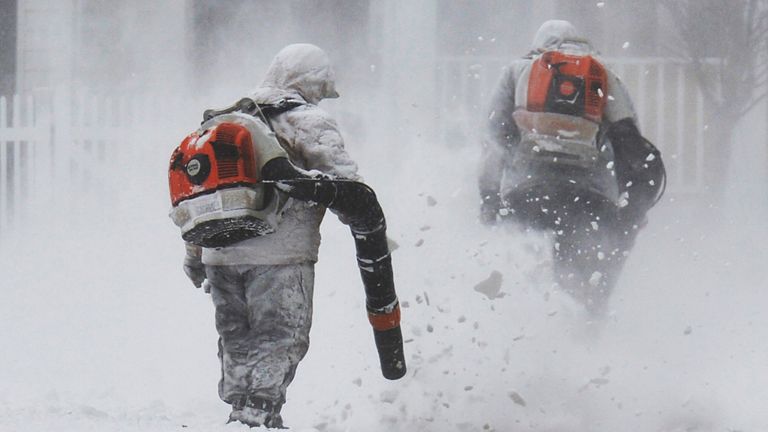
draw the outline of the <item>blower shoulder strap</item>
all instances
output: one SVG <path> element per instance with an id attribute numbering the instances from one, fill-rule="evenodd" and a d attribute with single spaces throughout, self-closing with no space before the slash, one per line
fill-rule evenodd
<path id="1" fill-rule="evenodd" d="M 275 134 L 278 141 L 285 150 L 291 148 L 280 135 L 277 135 L 272 121 L 276 116 L 306 104 L 304 101 L 292 99 L 283 98 L 273 103 L 257 103 L 252 99 L 247 97 L 242 99 L 229 106 L 218 110 L 212 109 L 206 110 L 203 115 L 203 123 L 217 116 L 238 111 L 255 117 L 261 120 Z"/>
<path id="2" fill-rule="evenodd" d="M 275 103 L 269 103 L 257 104 L 259 109 L 265 117 L 271 118 L 280 114 L 284 113 L 300 106 L 306 105 L 301 101 L 286 99 L 282 99 Z"/>
<path id="3" fill-rule="evenodd" d="M 208 109 L 204 111 L 202 124 L 215 117 L 225 114 L 231 113 L 237 111 L 243 112 L 251 114 L 256 109 L 257 105 L 252 99 L 248 98 L 242 98 L 233 104 L 224 108 L 220 109 Z"/>
<path id="4" fill-rule="evenodd" d="M 305 103 L 301 101 L 286 99 L 284 98 L 274 103 L 267 103 L 255 104 L 255 110 L 250 114 L 260 117 L 274 133 L 275 131 L 272 121 L 276 116 L 294 109 L 305 104 Z"/>
<path id="5" fill-rule="evenodd" d="M 203 123 L 217 116 L 238 111 L 255 116 L 260 117 L 272 128 L 270 121 L 273 117 L 306 104 L 301 101 L 286 99 L 284 98 L 274 103 L 257 103 L 252 99 L 247 97 L 239 100 L 231 105 L 221 109 L 208 109 L 203 112 Z"/>

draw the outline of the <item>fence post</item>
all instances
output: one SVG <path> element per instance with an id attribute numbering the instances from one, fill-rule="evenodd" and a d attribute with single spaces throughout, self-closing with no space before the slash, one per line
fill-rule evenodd
<path id="1" fill-rule="evenodd" d="M 58 185 L 59 191 L 54 198 L 56 205 L 64 211 L 70 211 L 69 200 L 60 198 L 69 196 L 72 180 L 69 174 L 72 145 L 72 131 L 71 118 L 72 92 L 70 87 L 59 87 L 53 92 L 51 115 L 52 133 L 51 153 L 53 161 L 53 184 Z"/>
<path id="2" fill-rule="evenodd" d="M 12 155 L 12 168 L 8 171 L 12 178 L 9 183 L 12 190 L 9 194 L 11 201 L 10 223 L 13 224 L 18 218 L 19 205 L 21 198 L 21 193 L 20 189 L 21 181 L 21 162 L 20 151 L 22 140 L 17 138 L 11 145 Z M 22 129 L 21 114 L 21 97 L 17 94 L 13 96 L 12 117 L 12 128 L 18 130 Z"/>
<path id="3" fill-rule="evenodd" d="M 4 138 L 0 142 L 0 234 L 2 234 L 8 229 L 8 200 L 7 196 L 9 188 L 7 184 L 8 173 L 7 172 L 7 153 L 8 143 Z M 6 134 L 8 127 L 7 117 L 8 113 L 7 98 L 4 96 L 0 96 L 0 133 Z"/>
<path id="4" fill-rule="evenodd" d="M 33 121 L 32 125 L 36 132 L 35 144 L 32 153 L 34 162 L 31 166 L 33 173 L 29 187 L 34 191 L 34 198 L 37 207 L 45 203 L 50 203 L 55 195 L 52 185 L 54 180 L 53 137 L 53 127 L 51 115 L 53 100 L 53 91 L 35 91 L 31 99 L 34 105 L 31 114 Z"/>

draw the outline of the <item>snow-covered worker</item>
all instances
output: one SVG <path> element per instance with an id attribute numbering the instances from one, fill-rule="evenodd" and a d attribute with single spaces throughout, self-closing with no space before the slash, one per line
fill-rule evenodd
<path id="1" fill-rule="evenodd" d="M 216 328 L 219 334 L 219 354 L 222 370 L 219 393 L 221 399 L 232 406 L 230 421 L 238 421 L 253 427 L 283 428 L 281 409 L 286 400 L 286 389 L 293 379 L 298 365 L 308 350 L 313 298 L 314 270 L 321 238 L 319 230 L 326 208 L 294 199 L 284 212 L 276 232 L 217 249 L 189 247 L 184 269 L 197 287 L 206 279 L 215 307 Z M 293 44 L 282 49 L 272 61 L 262 85 L 249 96 L 259 104 L 268 104 L 274 108 L 265 111 L 280 143 L 284 148 L 293 164 L 306 170 L 314 170 L 337 177 L 358 180 L 357 166 L 346 152 L 337 124 L 329 114 L 316 105 L 323 99 L 339 97 L 335 89 L 333 68 L 325 52 L 312 44 Z"/>
<path id="2" fill-rule="evenodd" d="M 555 278 L 562 288 L 584 303 L 588 310 L 601 312 L 639 228 L 645 224 L 647 211 L 660 199 L 665 182 L 664 166 L 657 148 L 641 136 L 633 104 L 623 83 L 603 65 L 589 42 L 567 21 L 551 20 L 543 23 L 535 35 L 531 52 L 505 69 L 492 98 L 482 150 L 479 184 L 481 202 L 480 219 L 488 225 L 502 220 L 512 220 L 528 228 L 553 232 Z"/>

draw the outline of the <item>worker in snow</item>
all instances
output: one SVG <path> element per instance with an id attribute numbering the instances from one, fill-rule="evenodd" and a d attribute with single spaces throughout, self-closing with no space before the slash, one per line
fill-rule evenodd
<path id="1" fill-rule="evenodd" d="M 645 225 L 647 212 L 660 199 L 665 183 L 665 173 L 659 150 L 641 135 L 636 114 L 626 88 L 616 76 L 602 64 L 590 43 L 567 21 L 549 20 L 538 29 L 529 53 L 506 68 L 493 95 L 482 150 L 479 184 L 481 222 L 491 225 L 503 220 L 515 222 L 525 228 L 549 232 L 552 236 L 556 282 L 594 314 L 602 313 L 620 270 L 639 230 Z"/>
<path id="2" fill-rule="evenodd" d="M 314 271 L 320 243 L 319 229 L 326 208 L 304 201 L 292 200 L 284 210 L 276 232 L 219 248 L 201 248 L 188 244 L 184 270 L 197 288 L 204 284 L 210 291 L 215 307 L 216 328 L 219 334 L 219 355 L 222 371 L 219 392 L 221 399 L 232 406 L 230 421 L 238 421 L 253 427 L 283 428 L 281 409 L 286 400 L 286 390 L 293 379 L 298 365 L 308 350 L 312 310 Z M 280 143 L 295 166 L 316 174 L 324 174 L 358 181 L 357 167 L 347 153 L 336 122 L 316 105 L 323 99 L 337 97 L 333 68 L 325 52 L 312 44 L 294 44 L 286 47 L 278 53 L 269 67 L 263 82 L 249 97 L 261 106 Z"/>

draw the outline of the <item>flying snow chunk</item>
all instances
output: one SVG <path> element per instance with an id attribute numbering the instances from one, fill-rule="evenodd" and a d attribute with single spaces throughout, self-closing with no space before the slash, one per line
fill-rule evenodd
<path id="1" fill-rule="evenodd" d="M 655 155 L 653 153 L 649 153 L 645 160 L 649 162 L 654 160 L 655 159 Z"/>
<path id="2" fill-rule="evenodd" d="M 596 6 L 599 8 L 603 8 L 605 6 L 605 2 L 601 1 L 599 2 L 597 2 Z"/>
<path id="3" fill-rule="evenodd" d="M 626 41 L 622 46 L 623 49 L 626 49 L 630 47 L 630 42 Z"/>
<path id="4" fill-rule="evenodd" d="M 626 207 L 629 203 L 629 196 L 628 192 L 625 191 L 620 194 L 618 205 L 620 209 L 621 208 Z"/>
<path id="5" fill-rule="evenodd" d="M 600 283 L 604 275 L 600 272 L 596 271 L 591 274 L 589 281 L 589 284 L 594 287 L 597 287 Z"/>
<path id="6" fill-rule="evenodd" d="M 607 163 L 606 168 L 609 169 L 613 169 L 614 165 L 614 161 L 611 161 Z"/>
<path id="7" fill-rule="evenodd" d="M 398 396 L 398 392 L 394 390 L 384 390 L 380 395 L 380 401 L 384 403 L 388 403 L 390 404 L 394 403 Z"/>
<path id="8" fill-rule="evenodd" d="M 593 378 L 589 381 L 588 385 L 590 384 L 596 386 L 594 387 L 598 388 L 611 382 L 609 381 L 611 380 L 604 378 Z"/>
<path id="9" fill-rule="evenodd" d="M 487 279 L 484 280 L 475 285 L 474 290 L 486 296 L 491 300 L 505 296 L 501 291 L 503 276 L 499 271 L 494 270 Z"/>
<path id="10" fill-rule="evenodd" d="M 508 393 L 508 395 L 512 401 L 516 404 L 521 406 L 524 407 L 526 406 L 526 402 L 517 392 L 513 391 L 512 391 Z"/>

